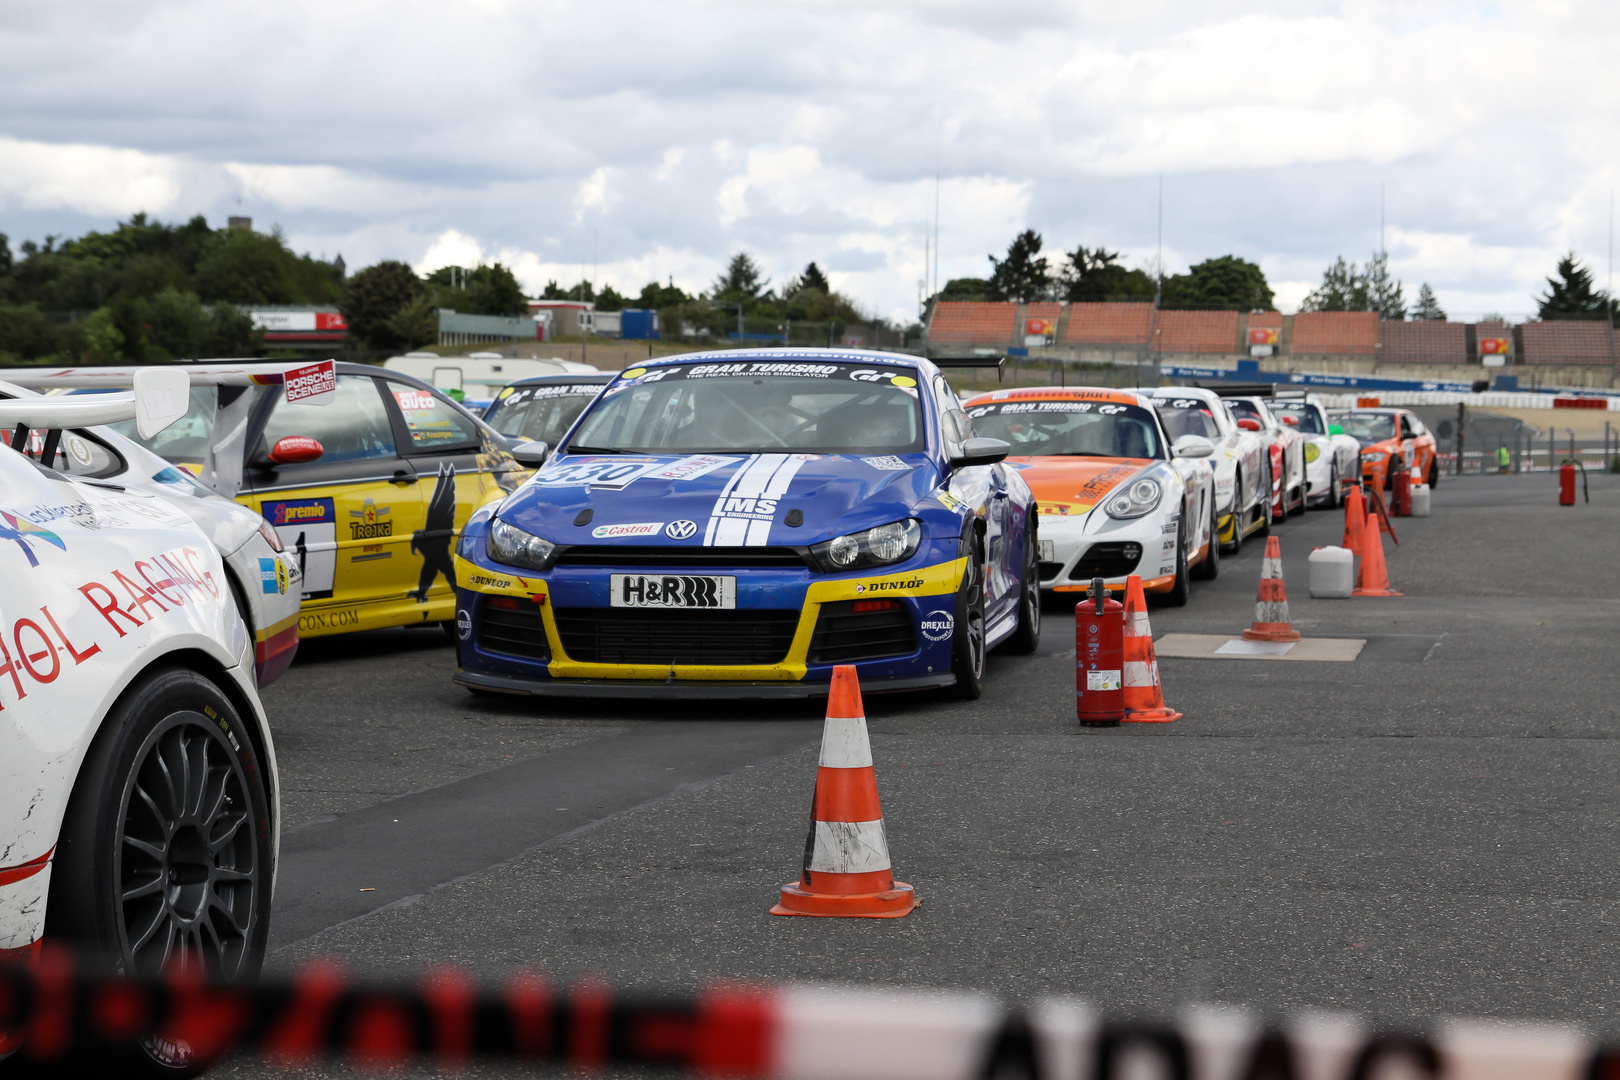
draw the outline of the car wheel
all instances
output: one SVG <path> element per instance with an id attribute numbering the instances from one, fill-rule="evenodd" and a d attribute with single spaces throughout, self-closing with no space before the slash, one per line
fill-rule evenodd
<path id="1" fill-rule="evenodd" d="M 985 668 L 986 636 L 984 590 L 985 575 L 984 541 L 976 535 L 971 546 L 968 563 L 955 605 L 955 624 L 953 630 L 953 670 L 959 695 L 966 700 L 977 700 L 982 694 L 982 680 Z"/>
<path id="2" fill-rule="evenodd" d="M 270 914 L 273 828 L 261 762 L 235 705 L 212 681 L 196 671 L 165 667 L 144 676 L 129 689 L 107 717 L 82 766 L 68 806 L 56 850 L 47 913 L 47 933 L 96 949 L 122 971 L 147 977 L 175 968 L 207 973 L 212 979 L 241 984 L 257 977 L 263 961 Z M 152 1041 L 137 1064 L 161 1075 L 183 1075 L 193 1066 L 188 1047 Z"/>
<path id="3" fill-rule="evenodd" d="M 1185 522 L 1177 528 L 1176 543 L 1175 577 L 1170 591 L 1161 595 L 1161 601 L 1165 606 L 1180 607 L 1187 605 L 1190 593 L 1190 578 L 1185 547 Z"/>
<path id="4" fill-rule="evenodd" d="M 1213 580 L 1217 578 L 1220 570 L 1221 546 L 1215 531 L 1216 517 L 1212 501 L 1211 505 L 1209 525 L 1210 529 L 1210 541 L 1205 558 L 1192 570 L 1192 576 L 1199 580 Z"/>
<path id="5" fill-rule="evenodd" d="M 1235 556 L 1240 552 L 1243 545 L 1245 525 L 1244 492 L 1241 472 L 1238 472 L 1235 480 L 1233 502 L 1232 501 L 1233 541 L 1225 547 L 1225 554 Z"/>
<path id="6" fill-rule="evenodd" d="M 1269 534 L 1275 520 L 1273 503 L 1266 497 L 1262 502 L 1261 515 L 1262 527 L 1258 530 L 1258 534 L 1264 536 Z"/>
<path id="7" fill-rule="evenodd" d="M 1039 645 L 1041 628 L 1041 600 L 1039 580 L 1039 545 L 1035 513 L 1031 512 L 1028 518 L 1030 524 L 1026 531 L 1026 551 L 1021 583 L 1021 590 L 1017 625 L 1005 644 L 1008 651 L 1015 654 L 1029 654 L 1035 652 Z"/>
<path id="8" fill-rule="evenodd" d="M 1437 487 L 1439 475 L 1437 455 L 1432 457 L 1428 473 L 1427 483 L 1431 490 Z"/>
<path id="9" fill-rule="evenodd" d="M 1344 497 L 1343 482 L 1338 472 L 1336 460 L 1330 466 L 1329 497 L 1324 506 L 1331 509 L 1341 507 Z"/>

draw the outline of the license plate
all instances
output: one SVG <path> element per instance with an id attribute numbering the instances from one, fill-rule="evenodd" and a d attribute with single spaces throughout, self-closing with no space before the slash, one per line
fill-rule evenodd
<path id="1" fill-rule="evenodd" d="M 616 608 L 667 608 L 733 610 L 736 606 L 736 578 L 715 576 L 612 574 L 610 578 L 610 606 Z"/>
<path id="2" fill-rule="evenodd" d="M 1039 555 L 1040 561 L 1049 562 L 1056 562 L 1055 541 L 1049 540 L 1040 540 L 1039 545 L 1040 550 Z"/>

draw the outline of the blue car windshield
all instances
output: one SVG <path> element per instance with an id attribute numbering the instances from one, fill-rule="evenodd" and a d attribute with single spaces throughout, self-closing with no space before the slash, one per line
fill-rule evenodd
<path id="1" fill-rule="evenodd" d="M 559 384 L 510 387 L 503 391 L 485 415 L 485 419 L 500 434 L 532 441 L 543 441 L 553 447 L 602 389 L 602 384 L 581 383 L 573 384 Z"/>
<path id="2" fill-rule="evenodd" d="M 566 448 L 568 453 L 691 453 L 695 452 L 903 454 L 925 450 L 925 430 L 915 371 L 871 365 L 837 363 L 746 361 L 632 369 L 624 373 L 590 408 Z"/>
<path id="3" fill-rule="evenodd" d="M 1157 427 L 1150 412 L 1140 406 L 1105 402 L 1057 400 L 1009 401 L 974 406 L 968 409 L 975 435 L 1010 442 L 1013 456 L 1092 456 L 1155 460 L 1164 456 Z"/>

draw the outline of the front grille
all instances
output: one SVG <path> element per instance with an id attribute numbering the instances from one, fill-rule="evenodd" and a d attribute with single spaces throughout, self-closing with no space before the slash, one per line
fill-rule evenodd
<path id="1" fill-rule="evenodd" d="M 630 664 L 687 664 L 752 665 L 778 663 L 785 659 L 800 619 L 797 610 L 697 610 L 630 608 L 556 608 L 555 615 L 561 644 L 570 658 L 583 662 Z"/>
<path id="2" fill-rule="evenodd" d="M 736 567 L 802 569 L 807 566 L 804 556 L 794 548 L 633 545 L 576 545 L 560 549 L 555 558 L 556 566 L 687 568 L 716 569 Z"/>
<path id="3" fill-rule="evenodd" d="M 904 606 L 894 601 L 844 601 L 825 604 L 821 607 L 808 658 L 810 664 L 844 663 L 908 655 L 917 650 L 914 620 Z"/>
<path id="4" fill-rule="evenodd" d="M 497 597 L 486 600 L 479 626 L 477 645 L 480 650 L 541 661 L 550 660 L 550 655 L 539 606 L 536 602 L 506 597 Z"/>
<path id="5" fill-rule="evenodd" d="M 1142 554 L 1142 546 L 1139 542 L 1121 542 L 1094 543 L 1076 563 L 1070 573 L 1071 580 L 1088 581 L 1095 577 L 1115 578 L 1129 575 L 1135 571 Z"/>

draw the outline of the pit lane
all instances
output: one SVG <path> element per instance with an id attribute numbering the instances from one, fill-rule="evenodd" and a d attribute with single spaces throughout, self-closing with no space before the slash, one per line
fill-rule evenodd
<path id="1" fill-rule="evenodd" d="M 1188 716 L 1177 724 L 1080 731 L 1072 712 L 1072 600 L 1048 603 L 1045 642 L 1034 657 L 993 656 L 982 700 L 963 704 L 942 693 L 866 699 L 896 876 L 917 886 L 922 909 L 900 922 L 779 919 L 764 914 L 801 859 L 819 732 L 819 707 L 793 704 L 475 700 L 449 683 L 454 653 L 435 631 L 392 631 L 307 642 L 296 666 L 264 696 L 279 741 L 287 827 L 270 966 L 331 955 L 362 971 L 404 972 L 447 960 L 491 975 L 527 963 L 561 976 L 600 970 L 617 982 L 685 986 L 717 976 L 976 986 L 1018 998 L 1068 992 L 1120 1009 L 1164 1010 L 1194 998 L 1275 1007 L 1337 1007 L 1404 1017 L 1433 1012 L 1572 1019 L 1609 1028 L 1619 959 L 1614 891 L 1617 736 L 1620 481 L 1594 474 L 1591 506 L 1556 507 L 1556 480 L 1540 475 L 1445 479 L 1429 519 L 1396 519 L 1402 545 L 1387 549 L 1397 600 L 1312 601 L 1305 592 L 1309 549 L 1339 541 L 1343 516 L 1319 510 L 1279 525 L 1295 626 L 1306 635 L 1368 639 L 1355 663 L 1161 659 L 1168 701 Z M 1236 633 L 1249 623 L 1263 542 L 1254 539 L 1181 609 L 1152 608 L 1153 632 Z"/>

